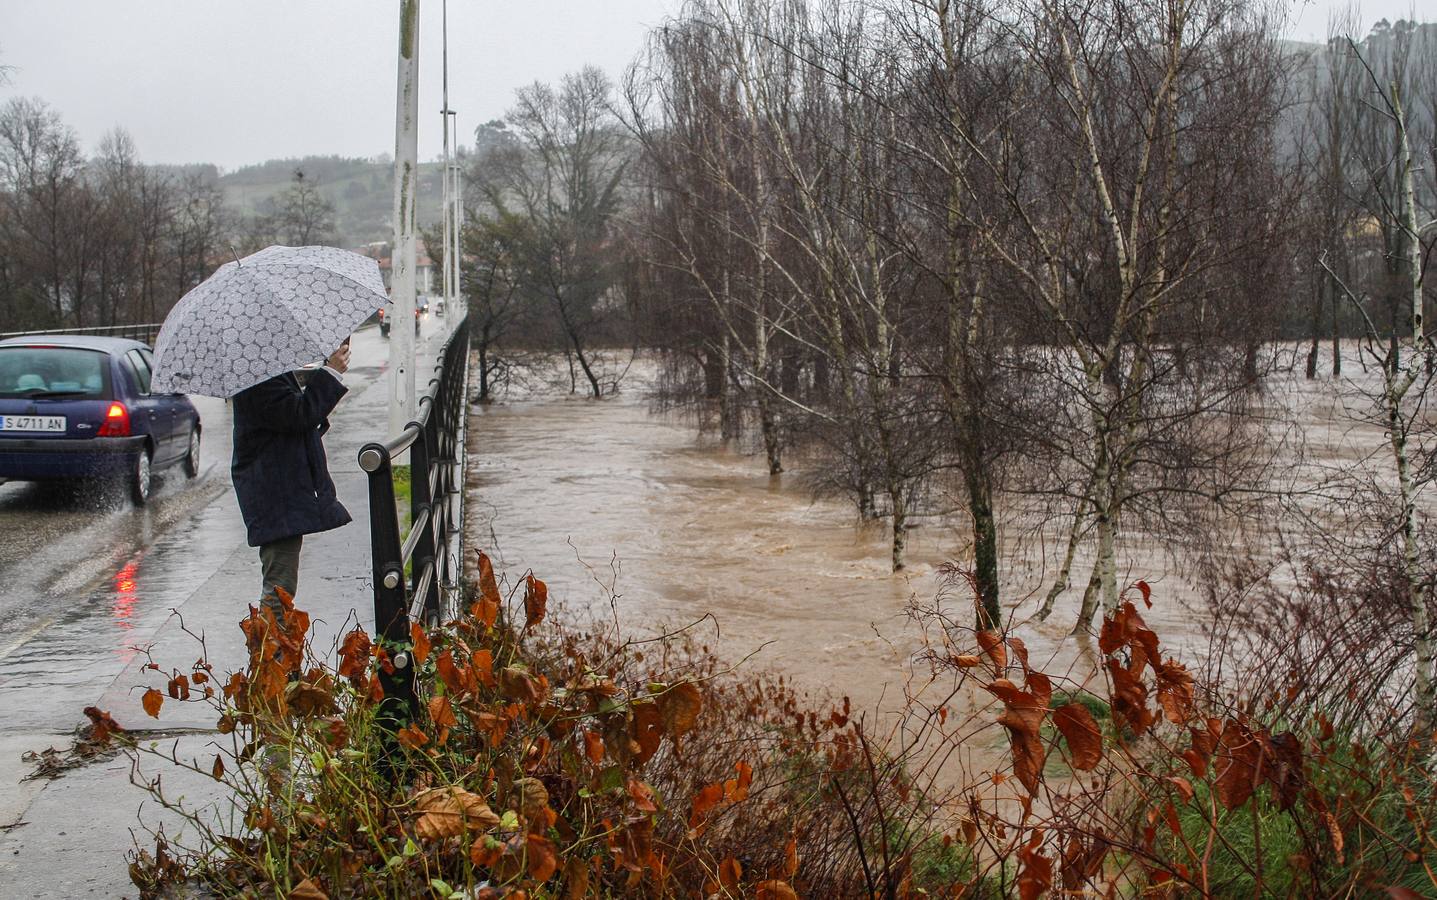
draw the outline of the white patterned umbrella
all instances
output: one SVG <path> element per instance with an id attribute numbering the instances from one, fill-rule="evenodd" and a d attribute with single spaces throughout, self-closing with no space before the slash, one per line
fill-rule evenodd
<path id="1" fill-rule="evenodd" d="M 156 340 L 153 389 L 158 392 L 182 392 L 227 398 L 268 378 L 326 359 L 352 331 L 388 300 L 376 260 L 354 252 L 323 246 L 294 247 L 272 246 L 237 261 L 224 264 L 211 277 L 183 296 L 166 318 Z"/>

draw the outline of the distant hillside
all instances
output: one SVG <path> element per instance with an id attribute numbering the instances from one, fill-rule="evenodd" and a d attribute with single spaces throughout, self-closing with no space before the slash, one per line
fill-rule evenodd
<path id="1" fill-rule="evenodd" d="M 392 238 L 391 216 L 393 200 L 392 163 L 386 160 L 349 158 L 334 156 L 313 156 L 302 158 L 273 160 L 239 169 L 220 176 L 218 182 L 231 209 L 248 215 L 263 211 L 265 202 L 289 186 L 296 169 L 303 171 L 306 179 L 318 185 L 320 191 L 336 208 L 337 244 L 349 248 Z M 441 163 L 420 163 L 418 223 L 422 229 L 439 220 L 441 200 Z"/>

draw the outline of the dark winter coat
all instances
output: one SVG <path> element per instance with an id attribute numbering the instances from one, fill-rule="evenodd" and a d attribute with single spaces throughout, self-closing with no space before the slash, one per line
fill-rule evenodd
<path id="1" fill-rule="evenodd" d="M 236 394 L 232 399 L 233 423 L 232 480 L 251 546 L 336 528 L 352 521 L 350 515 L 337 498 L 334 484 L 328 472 L 322 437 L 330 426 L 327 417 L 347 390 L 333 375 L 321 369 L 312 374 L 303 389 L 292 372 L 277 376 Z"/>

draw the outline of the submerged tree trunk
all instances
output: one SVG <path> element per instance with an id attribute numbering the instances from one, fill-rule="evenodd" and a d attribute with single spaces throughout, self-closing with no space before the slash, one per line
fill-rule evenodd
<path id="1" fill-rule="evenodd" d="M 774 366 L 771 360 L 769 341 L 770 324 L 765 316 L 765 306 L 760 298 L 755 319 L 754 348 L 754 364 L 760 383 L 757 387 L 756 400 L 769 474 L 776 475 L 783 473 L 782 456 L 783 446 L 780 432 L 779 413 L 776 407 L 777 399 L 773 388 Z M 759 291 L 764 289 L 763 277 L 759 275 Z"/>
<path id="2" fill-rule="evenodd" d="M 1095 560 L 1082 600 L 1079 615 L 1072 630 L 1073 634 L 1087 633 L 1091 628 L 1095 616 L 1102 585 L 1102 579 L 1100 569 L 1101 565 L 1100 561 Z"/>
<path id="3" fill-rule="evenodd" d="M 1305 376 L 1308 381 L 1317 379 L 1317 367 L 1320 354 L 1322 309 L 1324 305 L 1323 290 L 1323 284 L 1326 279 L 1319 272 L 1318 283 L 1314 287 L 1314 294 L 1310 327 L 1310 344 L 1305 367 Z"/>
<path id="4" fill-rule="evenodd" d="M 1423 281 L 1422 252 L 1417 221 L 1412 158 L 1401 96 L 1395 82 L 1390 88 L 1400 150 L 1402 227 L 1408 252 L 1403 255 L 1406 271 L 1410 321 L 1413 343 L 1409 372 L 1402 376 L 1402 385 L 1388 388 L 1390 438 L 1397 470 L 1402 511 L 1403 567 L 1414 638 L 1415 666 L 1416 728 L 1425 740 L 1433 740 L 1432 728 L 1437 715 L 1437 688 L 1434 684 L 1434 637 L 1426 598 L 1417 542 L 1416 494 L 1407 447 L 1409 421 L 1404 420 L 1401 407 L 1404 396 L 1416 382 L 1428 348 L 1423 317 Z M 1397 371 L 1395 352 L 1392 371 Z"/>
<path id="5" fill-rule="evenodd" d="M 967 476 L 969 504 L 973 525 L 975 579 L 978 597 L 978 628 L 998 628 L 1001 623 L 997 537 L 992 498 L 992 486 L 987 469 L 978 468 Z"/>
<path id="6" fill-rule="evenodd" d="M 1339 311 L 1340 299 L 1339 292 L 1329 279 L 1329 291 L 1331 299 L 1332 313 L 1331 349 L 1332 365 L 1332 375 L 1334 379 L 1340 378 L 1342 371 L 1341 331 Z"/>
<path id="7" fill-rule="evenodd" d="M 574 344 L 575 355 L 585 376 L 589 383 L 593 399 L 602 399 L 602 388 L 593 370 L 589 360 L 584 353 L 576 338 Z"/>
<path id="8" fill-rule="evenodd" d="M 488 340 L 481 340 L 478 349 L 478 362 L 479 388 L 476 400 L 482 403 L 488 402 L 490 398 L 488 354 Z"/>
<path id="9" fill-rule="evenodd" d="M 1036 616 L 1039 622 L 1045 621 L 1052 613 L 1056 600 L 1069 587 L 1072 566 L 1083 530 L 1082 526 L 1085 520 L 1085 506 L 1081 501 L 1073 517 L 1063 559 L 1057 578 L 1045 597 L 1044 601 Z"/>
<path id="10" fill-rule="evenodd" d="M 739 434 L 733 386 L 731 337 L 726 328 L 721 340 L 719 354 L 719 395 L 720 431 L 721 439 L 728 442 Z"/>
<path id="11" fill-rule="evenodd" d="M 892 505 L 892 572 L 901 572 L 905 567 L 906 535 L 908 528 L 908 518 L 907 499 L 902 485 L 896 485 L 889 488 L 889 498 Z"/>
<path id="12" fill-rule="evenodd" d="M 1407 443 L 1407 424 L 1401 413 L 1401 395 L 1388 391 L 1390 443 L 1398 475 L 1401 508 L 1402 564 L 1405 590 L 1413 629 L 1415 658 L 1414 685 L 1419 733 L 1430 736 L 1437 705 L 1437 692 L 1434 688 L 1434 636 L 1425 594 L 1417 541 L 1417 527 L 1415 505 L 1415 486 L 1412 478 Z"/>

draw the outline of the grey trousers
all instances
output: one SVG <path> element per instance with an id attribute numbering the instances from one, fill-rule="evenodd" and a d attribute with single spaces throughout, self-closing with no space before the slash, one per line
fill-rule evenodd
<path id="1" fill-rule="evenodd" d="M 297 590 L 300 551 L 302 543 L 302 536 L 295 536 L 259 546 L 259 554 L 262 570 L 262 588 L 261 603 L 278 613 L 282 608 L 275 589 L 282 588 L 293 598 Z"/>

